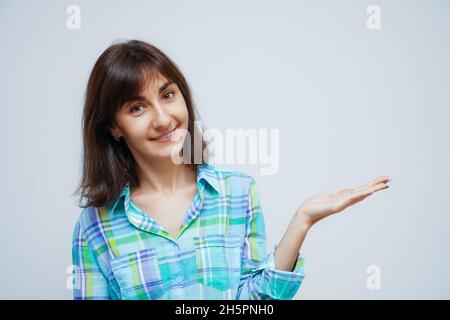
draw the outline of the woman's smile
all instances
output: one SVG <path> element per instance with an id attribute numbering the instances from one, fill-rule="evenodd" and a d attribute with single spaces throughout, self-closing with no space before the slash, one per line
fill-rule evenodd
<path id="1" fill-rule="evenodd" d="M 152 141 L 159 142 L 167 142 L 171 141 L 172 136 L 174 135 L 175 131 L 178 127 L 177 125 L 173 130 L 168 133 L 161 135 L 158 137 L 149 139 Z"/>

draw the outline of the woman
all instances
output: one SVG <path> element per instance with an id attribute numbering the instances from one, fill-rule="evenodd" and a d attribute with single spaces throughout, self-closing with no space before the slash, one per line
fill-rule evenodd
<path id="1" fill-rule="evenodd" d="M 186 80 L 175 64 L 157 48 L 144 42 L 133 40 L 112 45 L 104 51 L 95 64 L 88 82 L 83 115 L 83 174 L 79 189 L 81 198 L 87 200 L 74 228 L 72 254 L 74 269 L 74 299 L 292 299 L 298 290 L 305 275 L 304 257 L 300 253 L 300 248 L 309 229 L 320 220 L 342 210 L 379 190 L 387 188 L 388 178 L 383 176 L 372 180 L 358 188 L 349 188 L 333 194 L 312 197 L 298 207 L 281 241 L 266 255 L 265 225 L 257 188 L 254 178 L 243 172 L 235 170 L 221 170 L 207 163 L 209 154 L 206 141 L 195 139 L 199 118 Z"/>

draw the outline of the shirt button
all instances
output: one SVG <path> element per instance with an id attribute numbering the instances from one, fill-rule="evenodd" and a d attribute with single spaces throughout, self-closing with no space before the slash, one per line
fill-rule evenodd
<path id="1" fill-rule="evenodd" d="M 176 283 L 181 283 L 183 279 L 181 278 L 183 277 L 178 277 L 175 279 Z"/>

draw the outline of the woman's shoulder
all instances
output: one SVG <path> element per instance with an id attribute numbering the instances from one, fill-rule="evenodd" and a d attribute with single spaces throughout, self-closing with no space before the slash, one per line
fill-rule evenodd
<path id="1" fill-rule="evenodd" d="M 80 229 L 84 231 L 94 228 L 96 228 L 102 224 L 107 217 L 108 213 L 105 207 L 96 207 L 91 205 L 81 209 L 81 211 L 75 223 L 75 229 Z"/>

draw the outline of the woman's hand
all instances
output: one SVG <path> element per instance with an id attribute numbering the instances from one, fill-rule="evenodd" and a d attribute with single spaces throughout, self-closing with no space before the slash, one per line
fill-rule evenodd
<path id="1" fill-rule="evenodd" d="M 332 194 L 317 195 L 308 199 L 297 208 L 296 215 L 308 229 L 310 227 L 322 219 L 333 214 L 340 212 L 346 208 L 362 200 L 376 192 L 390 187 L 386 184 L 391 180 L 386 175 L 375 179 L 372 179 L 360 187 L 344 189 Z"/>

